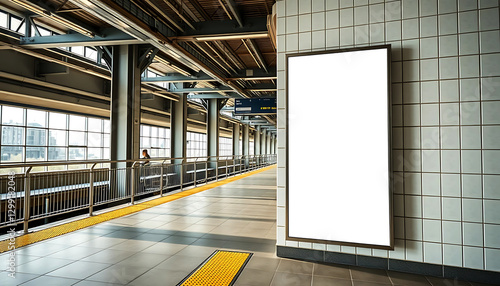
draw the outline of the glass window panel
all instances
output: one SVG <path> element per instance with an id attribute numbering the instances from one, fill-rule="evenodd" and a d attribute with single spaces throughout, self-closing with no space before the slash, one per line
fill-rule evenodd
<path id="1" fill-rule="evenodd" d="M 69 148 L 69 160 L 85 160 L 85 152 L 86 148 Z"/>
<path id="2" fill-rule="evenodd" d="M 152 149 L 148 152 L 150 152 L 150 156 L 153 157 L 158 157 L 158 149 Z"/>
<path id="3" fill-rule="evenodd" d="M 22 20 L 17 18 L 18 17 L 11 16 L 10 21 L 10 29 L 15 31 L 16 30 L 18 29 L 22 22 Z"/>
<path id="4" fill-rule="evenodd" d="M 48 36 L 52 35 L 51 31 L 48 30 L 44 28 L 40 27 L 38 27 L 38 31 L 39 30 L 41 36 Z"/>
<path id="5" fill-rule="evenodd" d="M 150 135 L 152 137 L 158 137 L 158 128 L 153 126 L 151 126 L 151 130 Z"/>
<path id="6" fill-rule="evenodd" d="M 150 126 L 143 125 L 142 128 L 142 130 L 141 135 L 144 136 L 150 136 Z"/>
<path id="7" fill-rule="evenodd" d="M 7 28 L 8 28 L 8 17 L 7 13 L 0 11 L 0 27 Z"/>
<path id="8" fill-rule="evenodd" d="M 84 56 L 84 47 L 82 46 L 73 46 L 75 47 L 71 47 L 71 52 L 72 52 L 79 55 Z"/>
<path id="9" fill-rule="evenodd" d="M 24 127 L 4 126 L 2 128 L 2 145 L 24 145 L 24 132 L 25 128 Z"/>
<path id="10" fill-rule="evenodd" d="M 21 26 L 15 29 L 17 30 L 14 30 L 20 34 L 25 35 L 25 30 L 26 26 L 24 22 L 23 22 Z"/>
<path id="11" fill-rule="evenodd" d="M 103 148 L 88 148 L 88 160 L 91 160 L 102 159 L 103 156 L 102 155 Z"/>
<path id="12" fill-rule="evenodd" d="M 20 146 L 2 146 L 1 149 L 1 159 L 2 163 L 15 162 L 22 162 L 23 160 L 23 150 L 24 148 Z"/>
<path id="13" fill-rule="evenodd" d="M 66 160 L 66 156 L 67 148 L 61 147 L 49 147 L 48 150 L 48 161 L 55 161 L 62 160 Z"/>
<path id="14" fill-rule="evenodd" d="M 143 148 L 149 148 L 151 147 L 150 138 L 148 137 L 141 137 L 142 141 L 141 146 L 143 146 Z"/>
<path id="15" fill-rule="evenodd" d="M 95 49 L 88 47 L 86 47 L 85 50 L 85 57 L 86 57 L 93 60 L 93 61 L 97 61 L 97 51 Z"/>
<path id="16" fill-rule="evenodd" d="M 109 160 L 110 158 L 110 148 L 104 148 L 103 153 L 103 159 L 105 159 Z"/>
<path id="17" fill-rule="evenodd" d="M 84 132 L 70 131 L 69 134 L 69 145 L 72 146 L 86 146 L 85 139 L 85 137 L 86 133 Z"/>
<path id="18" fill-rule="evenodd" d="M 70 115 L 69 118 L 69 129 L 72 130 L 76 130 L 85 131 L 86 129 L 86 117 L 74 115 Z"/>
<path id="19" fill-rule="evenodd" d="M 102 147 L 102 133 L 95 133 L 89 132 L 88 135 L 88 146 L 91 147 Z"/>
<path id="20" fill-rule="evenodd" d="M 104 133 L 110 133 L 110 120 L 103 120 L 104 126 Z"/>
<path id="21" fill-rule="evenodd" d="M 103 146 L 106 147 L 110 147 L 110 134 L 106 134 L 106 132 L 103 136 Z"/>
<path id="22" fill-rule="evenodd" d="M 165 143 L 165 139 L 161 138 L 159 138 L 158 141 L 158 147 L 163 148 L 167 147 L 166 146 Z"/>
<path id="23" fill-rule="evenodd" d="M 26 161 L 42 161 L 46 160 L 46 147 L 26 147 Z"/>
<path id="24" fill-rule="evenodd" d="M 50 128 L 61 129 L 66 129 L 67 127 L 67 115 L 65 114 L 50 112 L 49 115 L 49 126 Z"/>
<path id="25" fill-rule="evenodd" d="M 27 128 L 26 141 L 26 145 L 35 146 L 44 146 L 48 143 L 46 141 L 47 131 L 46 129 L 32 128 Z"/>
<path id="26" fill-rule="evenodd" d="M 102 132 L 102 120 L 97 118 L 88 118 L 88 131 L 97 132 Z"/>
<path id="27" fill-rule="evenodd" d="M 35 110 L 31 109 L 27 109 L 27 126 L 36 127 L 47 127 L 46 120 L 47 122 L 47 112 L 43 111 Z"/>
<path id="28" fill-rule="evenodd" d="M 164 138 L 165 136 L 165 130 L 167 129 L 163 128 L 158 128 L 158 137 L 160 138 Z"/>
<path id="29" fill-rule="evenodd" d="M 67 144 L 67 131 L 61 130 L 49 130 L 49 146 L 66 146 Z"/>
<path id="30" fill-rule="evenodd" d="M 158 157 L 165 157 L 165 150 L 163 149 L 159 149 L 158 152 Z"/>
<path id="31" fill-rule="evenodd" d="M 159 147 L 158 138 L 151 138 L 151 147 Z"/>
<path id="32" fill-rule="evenodd" d="M 7 106 L 3 106 L 2 109 L 2 124 L 15 125 L 24 125 L 24 109 L 22 108 L 13 107 Z"/>

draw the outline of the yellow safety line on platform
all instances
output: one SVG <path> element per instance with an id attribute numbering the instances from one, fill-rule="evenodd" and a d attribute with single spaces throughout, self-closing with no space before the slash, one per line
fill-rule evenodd
<path id="1" fill-rule="evenodd" d="M 15 239 L 12 239 L 15 243 L 15 248 L 21 247 L 71 232 L 97 224 L 134 213 L 188 196 L 226 184 L 276 167 L 273 165 L 233 177 L 194 188 L 148 201 L 90 217 L 41 230 L 15 237 Z M 11 239 L 7 239 L 0 242 L 0 253 L 2 253 L 12 249 Z"/>
<path id="2" fill-rule="evenodd" d="M 227 251 L 222 251 L 218 250 L 208 258 L 209 259 L 200 266 L 190 275 L 178 284 L 178 286 L 207 286 L 209 285 L 226 286 L 232 285 L 251 256 L 251 253 Z"/>

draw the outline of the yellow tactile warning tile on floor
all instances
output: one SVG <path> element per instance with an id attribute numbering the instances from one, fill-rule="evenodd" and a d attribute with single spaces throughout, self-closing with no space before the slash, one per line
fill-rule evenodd
<path id="1" fill-rule="evenodd" d="M 192 273 L 176 286 L 228 286 L 233 284 L 250 258 L 252 254 L 243 252 L 223 251 L 217 250 L 201 265 Z"/>
<path id="2" fill-rule="evenodd" d="M 146 202 L 140 203 L 94 216 L 56 226 L 20 236 L 15 238 L 15 248 L 21 247 L 71 232 L 120 217 L 134 213 L 172 201 L 198 193 L 207 190 L 259 173 L 276 167 L 274 166 L 271 166 L 260 169 L 234 177 L 228 178 L 224 180 L 211 183 L 198 187 L 170 195 L 151 200 Z M 11 239 L 0 241 L 0 253 L 2 253 L 12 249 L 12 245 L 9 245 Z"/>

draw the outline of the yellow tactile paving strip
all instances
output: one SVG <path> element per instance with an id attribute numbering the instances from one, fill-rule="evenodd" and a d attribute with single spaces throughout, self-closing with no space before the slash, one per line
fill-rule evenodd
<path id="1" fill-rule="evenodd" d="M 242 269 L 246 265 L 252 254 L 243 252 L 223 251 L 218 250 L 208 258 L 209 259 L 200 266 L 190 275 L 178 284 L 178 286 L 228 286 L 233 284 L 239 275 Z"/>
<path id="2" fill-rule="evenodd" d="M 15 242 L 15 247 L 18 248 L 37 242 L 75 231 L 84 228 L 113 219 L 131 214 L 172 201 L 185 197 L 226 184 L 270 169 L 275 168 L 275 166 L 270 166 L 253 171 L 237 176 L 228 178 L 224 180 L 211 183 L 184 191 L 145 202 L 133 205 L 101 214 L 49 228 L 16 237 Z M 13 248 L 9 247 L 10 239 L 0 241 L 0 254 Z"/>

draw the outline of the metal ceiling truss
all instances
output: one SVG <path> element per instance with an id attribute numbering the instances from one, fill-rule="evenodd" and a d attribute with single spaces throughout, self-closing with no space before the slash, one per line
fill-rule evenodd
<path id="1" fill-rule="evenodd" d="M 251 97 L 250 92 L 261 91 L 242 88 L 234 81 L 243 80 L 269 80 L 276 79 L 276 71 L 269 71 L 266 63 L 255 42 L 248 39 L 268 37 L 266 17 L 243 19 L 239 13 L 234 0 L 225 0 L 234 20 L 193 22 L 182 12 L 184 8 L 176 2 L 169 0 L 161 0 L 167 5 L 179 16 L 190 29 L 173 30 L 169 25 L 154 17 L 136 4 L 131 0 L 72 0 L 72 2 L 87 12 L 105 21 L 121 31 L 107 35 L 102 31 L 92 30 L 92 34 L 98 36 L 95 40 L 86 42 L 72 34 L 64 35 L 60 38 L 42 39 L 38 37 L 26 38 L 22 40 L 25 45 L 49 45 L 58 43 L 65 46 L 80 45 L 104 46 L 113 44 L 113 39 L 135 40 L 152 45 L 155 49 L 149 50 L 148 54 L 162 52 L 170 57 L 175 58 L 185 67 L 181 73 L 157 78 L 144 78 L 142 83 L 163 82 L 171 82 L 216 81 L 227 86 L 240 96 Z M 238 70 L 238 57 L 233 54 L 223 58 L 222 54 L 226 54 L 222 44 L 216 43 L 212 46 L 208 41 L 220 41 L 230 39 L 246 39 L 247 47 L 261 69 L 253 70 Z M 188 41 L 207 41 L 207 46 L 219 59 L 207 59 L 208 52 L 201 53 L 197 48 L 190 45 Z M 147 61 L 142 64 L 146 66 L 151 63 L 154 57 L 146 55 Z M 185 71 L 190 69 L 194 71 L 202 71 L 194 75 Z M 105 49 L 101 49 L 104 61 L 106 61 Z M 155 5 L 150 5 L 151 0 L 145 0 L 153 9 Z M 16 1 L 32 1 L 30 0 L 12 0 Z M 72 22 L 80 24 L 76 20 Z M 130 37 L 125 37 L 127 33 Z M 201 15 L 205 17 L 209 15 Z"/>

